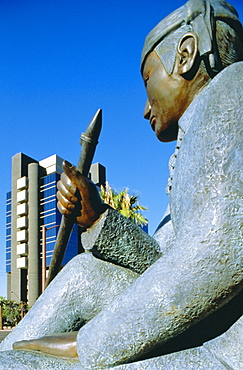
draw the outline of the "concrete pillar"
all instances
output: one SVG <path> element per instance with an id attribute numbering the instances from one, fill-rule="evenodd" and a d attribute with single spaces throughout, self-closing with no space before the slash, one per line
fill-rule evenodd
<path id="1" fill-rule="evenodd" d="M 28 253 L 28 303 L 31 307 L 34 304 L 39 295 L 39 288 L 40 284 L 39 277 L 39 245 L 40 241 L 39 234 L 40 233 L 39 226 L 39 165 L 36 163 L 32 163 L 28 165 L 29 189 L 29 230 Z"/>
<path id="2" fill-rule="evenodd" d="M 16 228 L 17 222 L 17 180 L 23 176 L 22 154 L 19 153 L 12 157 L 12 199 L 11 228 L 11 277 L 7 282 L 11 281 L 10 291 L 8 291 L 8 297 L 13 300 L 17 301 L 16 297 L 20 299 L 21 291 L 21 271 L 17 267 L 17 226 Z"/>
<path id="3" fill-rule="evenodd" d="M 11 273 L 7 273 L 6 276 L 7 274 L 7 299 L 10 300 L 11 300 L 11 292 L 10 294 L 11 290 Z"/>

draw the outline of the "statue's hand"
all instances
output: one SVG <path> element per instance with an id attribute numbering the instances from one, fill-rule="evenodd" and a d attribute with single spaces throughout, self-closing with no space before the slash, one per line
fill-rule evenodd
<path id="1" fill-rule="evenodd" d="M 58 202 L 57 206 L 61 214 L 66 216 L 75 215 L 75 221 L 79 226 L 87 228 L 91 227 L 95 221 L 99 218 L 100 214 L 103 213 L 106 208 L 100 197 L 96 187 L 90 180 L 85 177 L 72 165 L 69 162 L 65 161 L 63 167 L 64 171 L 61 176 L 61 180 L 58 182 L 57 186 L 58 190 L 57 194 Z"/>

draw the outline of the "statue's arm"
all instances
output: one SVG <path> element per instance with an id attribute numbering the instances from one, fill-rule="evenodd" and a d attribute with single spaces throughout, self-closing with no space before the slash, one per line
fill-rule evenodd
<path id="1" fill-rule="evenodd" d="M 135 272 L 140 273 L 144 271 L 161 256 L 160 247 L 158 243 L 151 237 L 141 230 L 142 229 L 102 202 L 96 187 L 93 183 L 79 173 L 75 167 L 66 162 L 62 175 L 57 187 L 58 208 L 60 212 L 68 218 L 73 213 L 75 216 L 75 222 L 86 230 L 82 236 L 82 242 L 84 249 L 92 251 L 95 256 L 104 260 L 129 268 Z"/>

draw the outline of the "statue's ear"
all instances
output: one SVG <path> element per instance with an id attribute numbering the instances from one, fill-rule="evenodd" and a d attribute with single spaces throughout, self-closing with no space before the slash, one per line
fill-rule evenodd
<path id="1" fill-rule="evenodd" d="M 177 57 L 178 55 L 177 64 L 177 69 L 178 73 L 182 75 L 190 71 L 194 65 L 195 62 L 198 54 L 198 39 L 196 34 L 192 32 L 189 32 L 184 35 L 183 35 L 178 44 L 177 49 Z"/>

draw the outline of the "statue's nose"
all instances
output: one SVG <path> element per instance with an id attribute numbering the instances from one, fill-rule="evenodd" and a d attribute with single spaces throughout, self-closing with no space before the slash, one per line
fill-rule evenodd
<path id="1" fill-rule="evenodd" d="M 148 100 L 147 100 L 145 105 L 144 112 L 144 118 L 149 120 L 150 119 L 151 107 L 151 106 Z"/>

